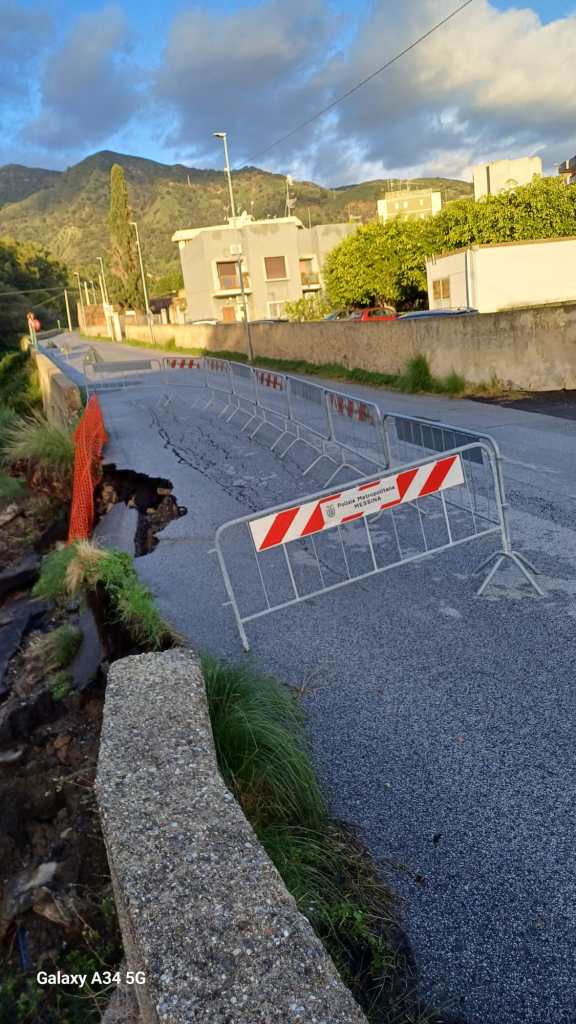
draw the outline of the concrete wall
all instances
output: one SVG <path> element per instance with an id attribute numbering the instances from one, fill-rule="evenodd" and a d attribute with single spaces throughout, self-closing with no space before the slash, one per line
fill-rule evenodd
<path id="1" fill-rule="evenodd" d="M 46 416 L 49 421 L 66 426 L 70 425 L 82 411 L 82 402 L 79 386 L 71 380 L 53 363 L 51 359 L 39 352 L 34 352 L 33 356 L 38 374 L 44 410 Z"/>
<path id="2" fill-rule="evenodd" d="M 323 322 L 295 324 L 251 324 L 253 344 L 257 355 L 278 359 L 302 359 L 314 363 L 340 363 L 349 368 L 358 367 L 373 371 L 394 373 L 404 368 L 407 360 L 419 352 L 427 356 L 433 373 L 441 377 L 454 369 L 470 383 L 483 383 L 495 378 L 509 386 L 530 390 L 576 389 L 576 308 L 574 304 L 455 318 L 387 322 L 383 323 Z M 176 326 L 154 327 L 159 341 L 175 338 L 177 347 L 228 351 L 232 354 L 246 352 L 243 324 L 230 325 Z M 145 327 L 129 328 L 129 337 L 149 342 L 149 335 Z"/>
<path id="3" fill-rule="evenodd" d="M 466 264 L 469 283 L 469 304 L 483 313 L 500 311 L 541 304 L 557 304 L 576 301 L 576 280 L 573 269 L 576 262 L 576 238 L 507 243 L 475 247 L 427 260 L 428 290 L 431 308 L 466 306 Z M 434 280 L 450 279 L 450 301 L 446 303 L 434 297 Z"/>
<path id="4" fill-rule="evenodd" d="M 109 672 L 96 787 L 128 969 L 145 974 L 146 982 L 134 988 L 142 1024 L 295 1024 L 314 1021 L 335 1024 L 367 1024 L 364 1017 L 307 920 L 301 914 L 218 771 L 202 676 L 197 658 L 190 651 L 174 650 L 163 653 L 133 656 L 114 663 Z"/>

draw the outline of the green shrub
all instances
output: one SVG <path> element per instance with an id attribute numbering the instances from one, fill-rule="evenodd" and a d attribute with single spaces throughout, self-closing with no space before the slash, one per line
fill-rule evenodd
<path id="1" fill-rule="evenodd" d="M 464 378 L 455 371 L 453 369 L 446 378 L 440 382 L 440 388 L 441 392 L 450 395 L 458 395 L 463 393 L 466 388 L 466 383 Z"/>
<path id="2" fill-rule="evenodd" d="M 398 380 L 398 387 L 403 391 L 409 393 L 415 393 L 425 391 L 429 392 L 434 390 L 434 382 L 429 367 L 427 359 L 424 355 L 417 355 L 409 360 L 404 371 L 400 376 Z"/>
<path id="3" fill-rule="evenodd" d="M 19 419 L 5 430 L 2 457 L 5 463 L 24 461 L 64 483 L 71 480 L 74 462 L 74 444 L 72 434 L 68 429 L 49 422 L 41 413 L 35 412 L 30 415 Z"/>

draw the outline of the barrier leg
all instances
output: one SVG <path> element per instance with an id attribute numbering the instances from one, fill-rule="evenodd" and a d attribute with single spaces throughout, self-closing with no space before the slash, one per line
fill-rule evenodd
<path id="1" fill-rule="evenodd" d="M 476 592 L 476 596 L 481 596 L 504 561 L 508 559 L 514 563 L 539 596 L 544 597 L 545 593 L 533 577 L 524 563 L 525 559 L 512 551 L 499 550 L 491 554 L 475 572 L 477 573 L 481 571 L 495 558 L 495 561 L 489 573 Z"/>

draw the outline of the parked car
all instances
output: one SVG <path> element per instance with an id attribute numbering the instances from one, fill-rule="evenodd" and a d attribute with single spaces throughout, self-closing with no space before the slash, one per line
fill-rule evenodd
<path id="1" fill-rule="evenodd" d="M 334 312 L 330 313 L 323 318 L 323 320 L 327 321 L 344 320 L 348 319 L 349 315 L 347 311 L 339 310 Z"/>
<path id="2" fill-rule="evenodd" d="M 398 314 L 393 307 L 385 306 L 353 310 L 346 319 L 361 322 L 378 322 L 393 320 L 397 318 Z"/>
<path id="3" fill-rule="evenodd" d="M 479 313 L 477 309 L 469 307 L 458 307 L 456 308 L 432 309 L 408 312 L 400 314 L 398 318 L 405 319 L 425 319 L 433 317 L 460 316 Z"/>

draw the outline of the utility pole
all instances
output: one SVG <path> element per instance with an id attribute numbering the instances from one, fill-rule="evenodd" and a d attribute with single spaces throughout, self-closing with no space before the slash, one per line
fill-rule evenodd
<path id="1" fill-rule="evenodd" d="M 83 328 L 85 328 L 86 324 L 85 309 L 82 294 L 82 290 L 80 276 L 78 272 L 74 272 L 74 276 L 76 276 L 78 283 L 79 296 L 81 312 L 82 312 Z"/>
<path id="2" fill-rule="evenodd" d="M 250 363 L 253 362 L 253 353 L 250 327 L 248 316 L 247 302 L 244 284 L 242 266 L 242 255 L 240 254 L 237 259 L 238 274 L 242 299 L 244 324 L 245 324 L 246 344 L 248 359 Z M 232 214 L 232 226 L 236 228 L 236 214 L 233 191 L 227 144 L 227 132 L 213 132 L 214 137 L 219 138 L 223 141 L 225 162 L 225 171 L 227 176 L 230 202 L 230 206 Z M 238 229 L 238 233 L 241 241 L 241 235 Z"/>
<path id="3" fill-rule="evenodd" d="M 70 308 L 67 289 L 65 289 L 64 292 L 65 301 L 69 333 L 72 333 L 72 324 Z"/>
<path id="4" fill-rule="evenodd" d="M 147 319 L 152 343 L 155 344 L 155 340 L 152 323 L 152 315 L 149 304 L 147 287 L 143 261 L 142 251 L 140 243 L 138 227 L 136 222 L 130 222 L 135 229 L 137 249 L 138 251 L 143 290 L 145 303 L 146 315 Z"/>

